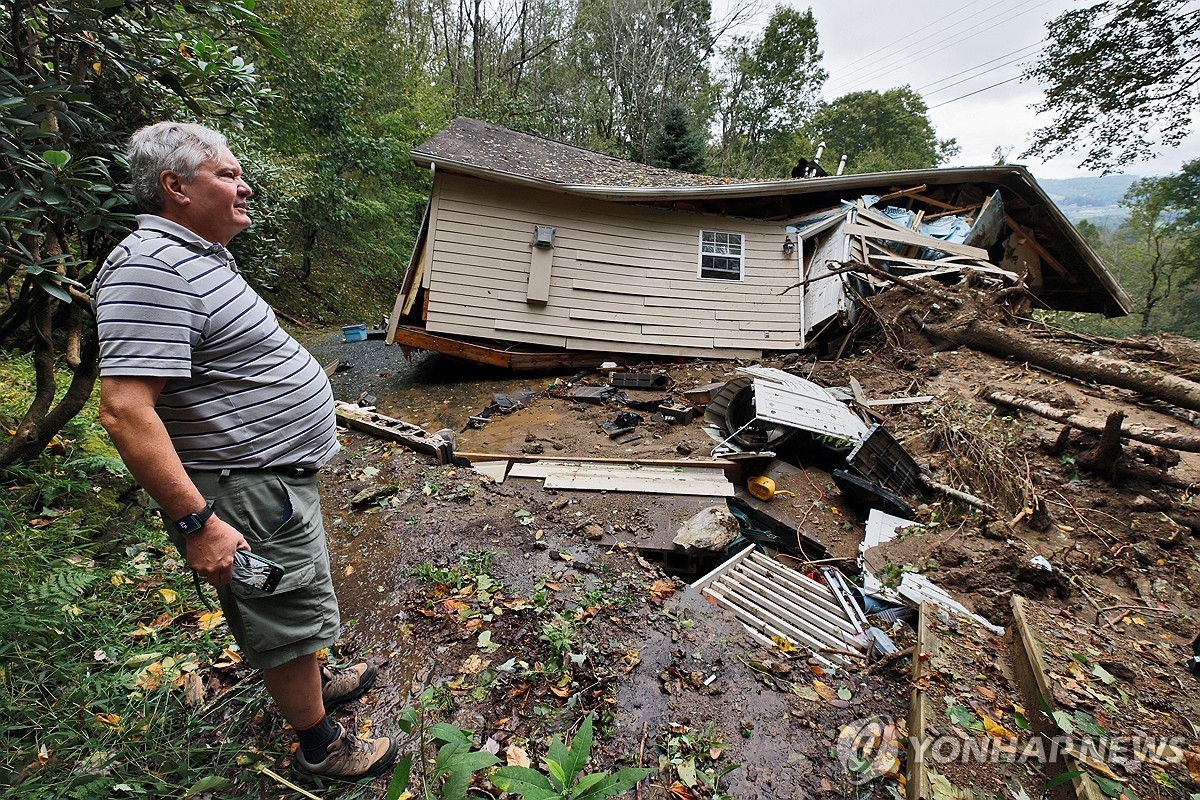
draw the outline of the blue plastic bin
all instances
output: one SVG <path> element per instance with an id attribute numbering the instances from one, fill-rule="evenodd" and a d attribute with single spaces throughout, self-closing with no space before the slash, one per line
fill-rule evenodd
<path id="1" fill-rule="evenodd" d="M 360 324 L 356 325 L 342 326 L 343 335 L 346 342 L 362 341 L 366 339 L 366 324 Z"/>

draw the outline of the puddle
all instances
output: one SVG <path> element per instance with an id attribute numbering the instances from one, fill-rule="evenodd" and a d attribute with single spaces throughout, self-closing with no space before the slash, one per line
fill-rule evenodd
<path id="1" fill-rule="evenodd" d="M 335 399 L 354 403 L 364 391 L 375 396 L 379 412 L 420 426 L 430 432 L 445 428 L 461 432 L 471 416 L 477 414 L 490 404 L 494 393 L 510 393 L 522 391 L 543 392 L 555 379 L 553 375 L 515 378 L 509 372 L 455 360 L 435 353 L 420 351 L 407 359 L 399 347 L 385 345 L 380 339 L 346 343 L 339 331 L 305 343 L 320 363 L 327 364 L 335 360 L 352 364 L 351 368 L 335 373 L 331 378 Z"/>

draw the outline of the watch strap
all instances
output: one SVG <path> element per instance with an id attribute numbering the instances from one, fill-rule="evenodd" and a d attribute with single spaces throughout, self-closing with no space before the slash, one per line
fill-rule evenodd
<path id="1" fill-rule="evenodd" d="M 202 509 L 195 513 L 189 514 L 177 520 L 172 523 L 175 530 L 182 535 L 190 535 L 194 534 L 200 530 L 208 519 L 213 515 L 213 509 L 206 503 Z"/>

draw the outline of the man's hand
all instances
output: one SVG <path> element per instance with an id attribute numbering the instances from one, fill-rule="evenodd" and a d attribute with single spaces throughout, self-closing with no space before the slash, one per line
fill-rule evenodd
<path id="1" fill-rule="evenodd" d="M 242 533 L 214 515 L 209 518 L 198 532 L 185 537 L 186 558 L 188 566 L 196 571 L 201 578 L 214 586 L 228 584 L 232 579 L 233 554 L 237 549 L 251 550 Z"/>

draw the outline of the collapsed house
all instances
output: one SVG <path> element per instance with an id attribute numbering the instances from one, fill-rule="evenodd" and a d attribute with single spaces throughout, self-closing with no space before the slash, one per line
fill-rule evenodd
<path id="1" fill-rule="evenodd" d="M 765 351 L 800 350 L 855 317 L 855 296 L 877 292 L 887 284 L 865 273 L 839 270 L 848 261 L 904 275 L 981 273 L 1009 283 L 1022 282 L 1045 308 L 1122 315 L 1131 311 L 1131 299 L 1024 167 L 1012 166 L 938 169 L 746 183 L 643 165 L 461 117 L 412 152 L 413 161 L 432 170 L 433 188 L 414 252 L 390 318 L 387 340 L 406 349 L 426 349 L 519 370 L 581 363 L 570 354 L 583 354 L 590 365 L 598 354 L 755 359 Z"/>

